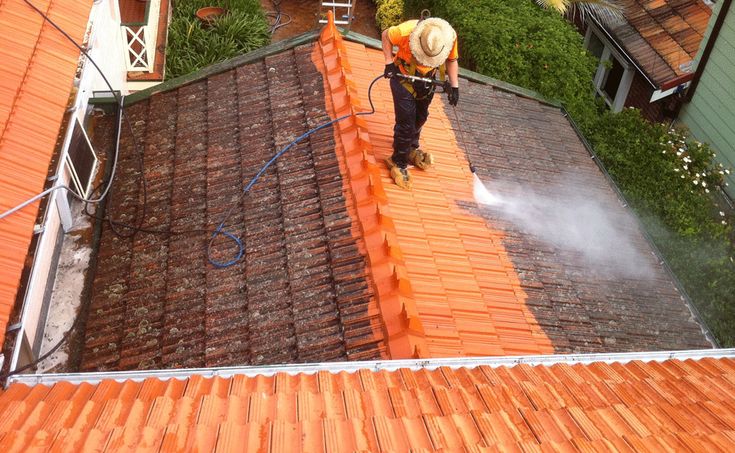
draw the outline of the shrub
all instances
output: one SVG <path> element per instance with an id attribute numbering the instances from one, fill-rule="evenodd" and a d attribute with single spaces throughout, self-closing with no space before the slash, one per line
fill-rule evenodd
<path id="1" fill-rule="evenodd" d="M 259 2 L 252 0 L 184 0 L 176 3 L 169 29 L 166 63 L 167 77 L 176 77 L 187 74 L 207 66 L 258 48 L 270 42 L 268 24 Z M 202 27 L 195 14 L 198 9 L 205 6 L 221 6 L 227 9 L 227 13 L 207 28 Z"/>
<path id="2" fill-rule="evenodd" d="M 404 0 L 380 0 L 377 2 L 376 15 L 376 23 L 380 31 L 384 30 L 391 26 L 397 25 L 402 22 L 404 15 Z"/>

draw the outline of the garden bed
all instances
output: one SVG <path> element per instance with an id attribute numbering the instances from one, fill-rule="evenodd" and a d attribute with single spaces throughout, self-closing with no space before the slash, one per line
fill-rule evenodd
<path id="1" fill-rule="evenodd" d="M 258 0 L 180 0 L 175 3 L 169 30 L 166 57 L 166 78 L 175 78 L 238 55 L 254 50 L 270 43 L 270 35 L 268 21 Z M 205 23 L 196 18 L 197 10 L 206 7 L 222 7 L 226 13 Z"/>

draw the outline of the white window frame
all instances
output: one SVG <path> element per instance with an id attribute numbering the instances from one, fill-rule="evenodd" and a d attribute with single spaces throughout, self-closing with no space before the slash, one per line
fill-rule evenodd
<path id="1" fill-rule="evenodd" d="M 593 82 L 597 93 L 602 97 L 613 112 L 620 112 L 624 106 L 630 90 L 635 73 L 633 66 L 622 56 L 593 24 L 589 23 L 584 38 L 584 48 L 588 48 L 591 37 L 593 33 L 600 41 L 604 46 Z M 612 61 L 613 57 L 623 67 L 624 71 L 614 99 L 610 99 L 603 90 L 604 85 L 610 70 L 605 63 Z"/>

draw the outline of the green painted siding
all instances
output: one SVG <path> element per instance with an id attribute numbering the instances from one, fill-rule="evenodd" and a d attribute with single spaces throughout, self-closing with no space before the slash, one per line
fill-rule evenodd
<path id="1" fill-rule="evenodd" d="M 731 6 L 691 102 L 685 105 L 680 113 L 679 120 L 688 126 L 698 140 L 709 143 L 717 153 L 717 160 L 727 166 L 735 170 L 735 7 Z M 700 47 L 700 52 L 696 59 L 698 63 L 722 3 L 721 1 L 715 5 L 705 38 Z M 726 189 L 729 195 L 735 199 L 735 174 L 731 174 L 728 178 L 729 185 Z"/>

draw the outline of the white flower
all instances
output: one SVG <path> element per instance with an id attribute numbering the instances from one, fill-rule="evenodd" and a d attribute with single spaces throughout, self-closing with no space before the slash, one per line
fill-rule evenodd
<path id="1" fill-rule="evenodd" d="M 684 165 L 683 168 L 684 170 L 688 170 L 688 165 Z"/>
<path id="2" fill-rule="evenodd" d="M 725 216 L 725 213 L 723 211 L 719 211 L 719 215 L 723 217 Z"/>
<path id="3" fill-rule="evenodd" d="M 685 175 L 682 175 L 680 176 L 682 180 L 683 179 L 685 178 Z"/>
<path id="4" fill-rule="evenodd" d="M 694 185 L 698 185 L 699 183 L 699 181 L 697 180 L 695 180 L 693 181 Z"/>
<path id="5" fill-rule="evenodd" d="M 666 150 L 664 150 L 663 149 L 662 154 L 666 154 Z"/>
<path id="6" fill-rule="evenodd" d="M 679 172 L 680 170 L 677 168 L 674 169 L 675 172 Z"/>
<path id="7" fill-rule="evenodd" d="M 700 177 L 700 173 L 696 173 L 696 177 Z"/>
<path id="8" fill-rule="evenodd" d="M 730 170 L 729 169 L 725 169 L 725 173 L 729 175 L 730 174 Z"/>
<path id="9" fill-rule="evenodd" d="M 706 187 L 707 185 L 705 181 L 702 181 L 702 187 Z"/>
<path id="10" fill-rule="evenodd" d="M 724 220 L 723 220 L 720 222 L 724 225 L 727 225 L 727 222 Z"/>
<path id="11" fill-rule="evenodd" d="M 709 193 L 710 192 L 709 189 L 705 189 L 705 193 Z"/>

